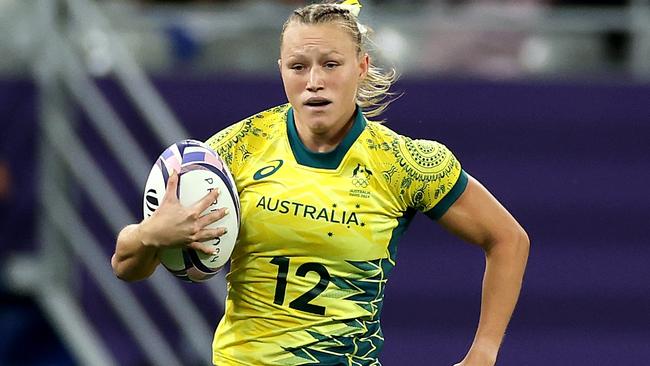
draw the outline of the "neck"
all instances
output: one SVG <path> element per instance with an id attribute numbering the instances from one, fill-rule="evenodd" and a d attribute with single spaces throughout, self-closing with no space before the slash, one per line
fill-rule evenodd
<path id="1" fill-rule="evenodd" d="M 333 130 L 320 131 L 315 129 L 311 129 L 307 126 L 305 126 L 297 121 L 297 117 L 294 113 L 294 122 L 298 136 L 306 148 L 313 152 L 324 153 L 334 150 L 342 141 L 355 122 L 356 112 L 354 112 L 341 127 Z"/>

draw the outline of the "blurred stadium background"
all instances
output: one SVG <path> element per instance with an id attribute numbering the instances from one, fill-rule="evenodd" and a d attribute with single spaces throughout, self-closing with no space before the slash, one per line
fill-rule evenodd
<path id="1" fill-rule="evenodd" d="M 109 262 L 117 229 L 141 218 L 141 192 L 151 162 L 164 147 L 182 137 L 205 139 L 222 127 L 258 111 L 285 101 L 276 65 L 279 34 L 284 18 L 303 1 L 0 0 L 0 365 L 209 365 L 211 334 L 222 312 L 224 277 L 199 285 L 184 285 L 159 269 L 150 281 L 127 285 L 113 278 Z M 375 28 L 379 62 L 394 67 L 403 75 L 395 90 L 404 94 L 387 112 L 388 126 L 409 136 L 440 140 L 454 150 L 470 173 L 482 180 L 524 225 L 533 241 L 525 284 L 498 365 L 648 365 L 650 361 L 650 193 L 650 1 L 529 0 L 513 1 L 365 1 L 361 19 Z M 417 218 L 399 245 L 398 262 L 388 286 L 383 315 L 385 340 L 384 365 L 451 365 L 463 355 L 471 341 L 478 316 L 483 258 L 480 250 L 460 242 L 425 219 Z"/>

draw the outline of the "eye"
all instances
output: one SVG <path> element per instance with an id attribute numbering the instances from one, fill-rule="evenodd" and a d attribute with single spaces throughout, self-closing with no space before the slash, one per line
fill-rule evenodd
<path id="1" fill-rule="evenodd" d="M 304 65 L 302 64 L 294 64 L 290 66 L 290 69 L 297 71 L 301 71 L 304 70 Z"/>
<path id="2" fill-rule="evenodd" d="M 340 65 L 336 62 L 328 62 L 323 66 L 327 69 L 333 69 Z"/>

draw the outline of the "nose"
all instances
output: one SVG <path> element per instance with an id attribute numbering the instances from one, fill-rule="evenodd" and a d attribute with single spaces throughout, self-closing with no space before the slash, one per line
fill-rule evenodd
<path id="1" fill-rule="evenodd" d="M 309 77 L 307 81 L 307 87 L 306 85 L 307 90 L 311 92 L 315 92 L 324 89 L 324 81 L 321 74 L 319 69 L 315 67 L 311 69 L 309 73 Z"/>

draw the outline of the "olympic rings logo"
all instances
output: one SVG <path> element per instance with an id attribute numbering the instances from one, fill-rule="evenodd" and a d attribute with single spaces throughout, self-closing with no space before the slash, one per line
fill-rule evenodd
<path id="1" fill-rule="evenodd" d="M 356 177 L 358 178 L 353 178 L 352 181 L 353 185 L 357 187 L 366 188 L 369 184 L 368 179 L 364 178 L 360 178 Z"/>

